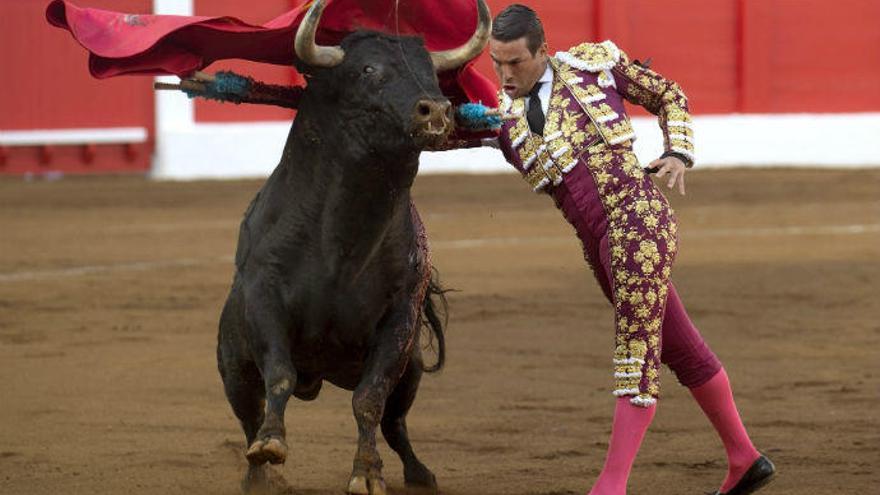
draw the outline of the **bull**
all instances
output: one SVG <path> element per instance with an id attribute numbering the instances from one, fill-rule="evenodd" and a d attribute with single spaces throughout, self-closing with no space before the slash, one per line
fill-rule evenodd
<path id="1" fill-rule="evenodd" d="M 408 437 L 406 420 L 423 372 L 441 368 L 444 355 L 443 329 L 431 296 L 439 292 L 432 279 L 424 231 L 410 196 L 421 150 L 444 141 L 453 127 L 449 102 L 439 88 L 436 72 L 454 69 L 479 54 L 487 42 L 491 22 L 487 5 L 478 0 L 478 29 L 466 44 L 444 52 L 429 52 L 421 39 L 360 30 L 344 38 L 339 46 L 319 46 L 314 38 L 325 2 L 318 0 L 311 6 L 296 34 L 295 47 L 299 67 L 309 78 L 279 164 L 251 202 L 240 225 L 234 279 L 220 319 L 217 358 L 226 396 L 245 433 L 249 466 L 243 484 L 245 492 L 267 486 L 266 464 L 283 464 L 288 453 L 283 415 L 291 395 L 305 401 L 316 399 L 324 380 L 352 392 L 352 408 L 358 431 L 357 449 L 347 490 L 354 495 L 385 495 L 382 465 L 376 446 L 376 427 L 403 462 L 405 484 L 436 491 L 435 475 L 416 457 Z M 439 345 L 437 364 L 426 370 L 419 343 L 421 322 L 426 322 Z"/>

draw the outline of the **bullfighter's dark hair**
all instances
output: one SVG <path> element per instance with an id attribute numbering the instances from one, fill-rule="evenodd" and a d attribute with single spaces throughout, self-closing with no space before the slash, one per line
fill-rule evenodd
<path id="1" fill-rule="evenodd" d="M 491 36 L 498 41 L 507 42 L 516 40 L 525 37 L 529 51 L 533 56 L 545 42 L 545 35 L 541 21 L 534 10 L 525 5 L 517 4 L 512 4 L 501 11 L 494 19 Z"/>

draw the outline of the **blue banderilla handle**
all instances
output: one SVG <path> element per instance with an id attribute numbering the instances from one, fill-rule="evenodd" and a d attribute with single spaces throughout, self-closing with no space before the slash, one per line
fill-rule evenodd
<path id="1" fill-rule="evenodd" d="M 480 103 L 467 103 L 461 105 L 456 108 L 456 122 L 459 126 L 469 130 L 474 130 L 497 129 L 501 127 L 502 120 L 495 110 Z"/>

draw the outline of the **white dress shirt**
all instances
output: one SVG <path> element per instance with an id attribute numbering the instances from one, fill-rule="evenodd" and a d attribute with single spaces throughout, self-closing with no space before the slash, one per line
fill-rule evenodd
<path id="1" fill-rule="evenodd" d="M 538 95 L 541 102 L 542 111 L 545 117 L 546 117 L 549 107 L 549 102 L 551 95 L 554 74 L 550 64 L 548 63 L 544 73 L 537 82 L 541 82 L 542 84 L 539 90 Z M 525 111 L 528 112 L 529 106 L 529 98 L 526 94 L 525 101 Z"/>

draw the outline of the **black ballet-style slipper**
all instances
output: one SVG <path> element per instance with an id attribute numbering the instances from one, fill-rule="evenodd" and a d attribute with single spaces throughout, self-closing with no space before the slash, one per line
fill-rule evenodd
<path id="1" fill-rule="evenodd" d="M 769 483 L 773 478 L 776 472 L 776 468 L 769 458 L 762 454 L 750 467 L 748 470 L 732 489 L 723 493 L 719 491 L 711 492 L 711 495 L 748 495 L 754 493 Z"/>

